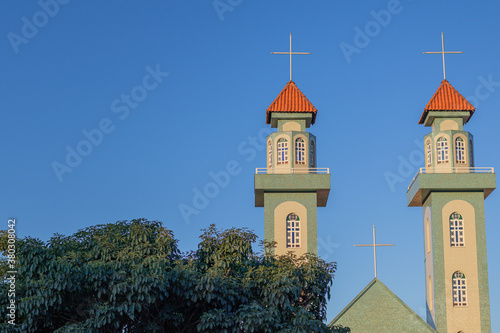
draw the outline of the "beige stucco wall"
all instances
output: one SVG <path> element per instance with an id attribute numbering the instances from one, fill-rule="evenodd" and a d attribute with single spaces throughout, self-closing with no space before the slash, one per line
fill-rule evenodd
<path id="1" fill-rule="evenodd" d="M 442 211 L 443 227 L 444 262 L 446 283 L 446 301 L 447 327 L 449 332 L 457 332 L 461 330 L 465 332 L 481 332 L 477 262 L 476 234 L 475 221 L 475 211 L 472 205 L 463 200 L 452 200 L 444 206 Z M 463 307 L 453 307 L 452 282 L 452 276 L 455 271 L 460 271 L 464 273 L 466 277 L 467 293 L 467 306 Z M 457 212 L 462 215 L 464 222 L 464 235 L 465 247 L 450 247 L 450 240 L 449 217 L 453 212 Z"/>
<path id="2" fill-rule="evenodd" d="M 289 121 L 283 124 L 283 132 L 290 131 L 303 131 L 301 128 L 300 124 L 296 122 L 290 121 Z"/>
<path id="3" fill-rule="evenodd" d="M 457 122 L 453 120 L 443 120 L 440 125 L 440 129 L 441 131 L 450 130 L 459 130 L 459 126 Z"/>
<path id="4" fill-rule="evenodd" d="M 286 201 L 277 206 L 274 211 L 274 232 L 276 244 L 275 253 L 277 255 L 285 254 L 289 251 L 293 251 L 299 256 L 307 252 L 307 211 L 306 207 L 298 202 L 292 201 Z M 286 217 L 291 213 L 295 213 L 300 218 L 300 247 L 296 248 L 286 248 Z"/>

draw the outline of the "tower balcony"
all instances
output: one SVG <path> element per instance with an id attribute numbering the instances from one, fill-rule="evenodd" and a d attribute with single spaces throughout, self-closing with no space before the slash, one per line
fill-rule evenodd
<path id="1" fill-rule="evenodd" d="M 409 207 L 421 206 L 428 196 L 432 191 L 449 192 L 457 192 L 461 191 L 476 192 L 484 192 L 484 198 L 486 199 L 496 187 L 496 175 L 493 167 L 451 167 L 445 168 L 431 167 L 429 168 L 420 168 L 408 187 L 407 194 L 407 202 Z"/>
<path id="2" fill-rule="evenodd" d="M 330 174 L 329 169 L 330 168 L 315 168 L 299 167 L 295 168 L 285 167 L 277 167 L 275 168 L 256 168 L 256 173 L 254 174 Z"/>
<path id="3" fill-rule="evenodd" d="M 279 192 L 309 193 L 314 192 L 317 194 L 317 206 L 322 208 L 326 206 L 330 190 L 331 177 L 329 168 L 257 168 L 254 176 L 255 190 L 255 207 L 264 207 L 264 193 Z"/>

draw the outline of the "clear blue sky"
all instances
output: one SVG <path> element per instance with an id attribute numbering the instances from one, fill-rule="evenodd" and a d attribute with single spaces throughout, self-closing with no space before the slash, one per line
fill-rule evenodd
<path id="1" fill-rule="evenodd" d="M 408 1 L 259 1 L 221 0 L 219 14 L 211 1 L 60 1 L 59 7 L 45 5 L 48 16 L 36 1 L 4 1 L 0 3 L 0 93 L 1 219 L 6 226 L 8 217 L 18 217 L 18 234 L 48 240 L 53 233 L 71 234 L 86 226 L 142 217 L 160 220 L 176 234 L 182 250 L 195 249 L 201 229 L 214 222 L 220 227 L 249 227 L 263 238 L 263 208 L 254 208 L 253 175 L 256 167 L 265 167 L 265 154 L 256 136 L 265 132 L 265 110 L 289 80 L 287 56 L 270 55 L 271 51 L 288 51 L 288 34 L 293 32 L 294 50 L 312 52 L 311 56 L 295 56 L 293 79 L 319 111 L 316 124 L 310 130 L 318 139 L 318 167 L 331 167 L 332 185 L 328 207 L 318 209 L 319 255 L 339 263 L 328 311 L 329 321 L 373 278 L 372 255 L 369 249 L 355 248 L 353 244 L 371 242 L 371 225 L 376 224 L 379 242 L 397 244 L 395 248 L 379 249 L 379 278 L 421 316 L 425 313 L 422 210 L 406 206 L 406 188 L 422 163 L 421 139 L 430 129 L 417 124 L 422 111 L 442 80 L 442 65 L 440 55 L 423 55 L 422 51 L 440 51 L 440 32 L 444 32 L 446 49 L 466 53 L 447 56 L 447 79 L 478 108 L 466 129 L 475 136 L 476 165 L 500 167 L 498 136 L 500 96 L 500 33 L 499 6 L 496 2 Z M 499 189 L 486 200 L 488 255 L 492 315 L 500 313 L 500 287 L 495 278 L 500 275 L 500 242 L 494 242 L 499 234 L 500 198 Z M 192 207 L 196 189 L 201 190 L 212 181 L 210 174 L 226 169 L 228 164 L 238 164 L 226 187 L 220 188 L 208 202 L 198 202 L 196 213 L 185 219 L 179 211 L 180 204 Z M 68 150 L 78 150 L 86 155 L 79 160 L 73 157 L 66 162 Z M 500 318 L 492 316 L 493 331 L 500 331 Z M 391 184 L 385 178 L 389 172 L 401 178 Z M 346 55 L 341 46 L 351 45 L 356 51 Z M 85 133 L 92 135 L 95 144 L 87 145 Z M 368 29 L 367 39 L 355 36 Z M 59 178 L 52 165 L 59 165 Z"/>

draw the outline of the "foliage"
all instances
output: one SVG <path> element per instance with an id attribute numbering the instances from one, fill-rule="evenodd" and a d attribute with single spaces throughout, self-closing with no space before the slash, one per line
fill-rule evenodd
<path id="1" fill-rule="evenodd" d="M 322 323 L 326 318 L 326 302 L 336 267 L 335 263 L 327 263 L 313 255 L 297 257 L 291 253 L 279 257 L 254 253 L 251 245 L 258 239 L 254 233 L 246 229 L 217 230 L 213 225 L 203 231 L 198 249 L 185 254 L 179 252 L 173 232 L 163 227 L 160 222 L 139 219 L 89 227 L 70 236 L 55 235 L 47 243 L 31 238 L 17 240 L 17 245 L 20 262 L 16 284 L 17 311 L 16 328 L 19 332 L 336 332 Z M 0 316 L 6 317 L 6 285 L 1 285 Z"/>
<path id="2" fill-rule="evenodd" d="M 6 278 L 8 269 L 8 260 L 7 256 L 8 242 L 7 243 L 8 237 L 8 232 L 5 230 L 0 230 L 0 276 L 3 280 Z"/>

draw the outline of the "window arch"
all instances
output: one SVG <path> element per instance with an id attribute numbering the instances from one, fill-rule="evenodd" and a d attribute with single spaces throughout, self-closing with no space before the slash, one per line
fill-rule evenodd
<path id="1" fill-rule="evenodd" d="M 462 247 L 465 245 L 464 240 L 464 223 L 462 215 L 456 212 L 455 212 L 450 215 L 449 224 L 450 222 L 450 245 L 453 247 Z"/>
<path id="2" fill-rule="evenodd" d="M 438 164 L 443 163 L 448 163 L 449 158 L 448 147 L 448 142 L 446 138 L 442 137 L 437 140 L 437 162 Z"/>
<path id="3" fill-rule="evenodd" d="M 453 275 L 452 280 L 453 302 L 453 307 L 458 307 L 467 306 L 467 292 L 466 279 L 465 274 L 457 270 Z"/>
<path id="4" fill-rule="evenodd" d="M 426 157 L 427 165 L 429 168 L 432 164 L 432 147 L 431 142 L 429 139 L 426 143 Z"/>
<path id="5" fill-rule="evenodd" d="M 299 216 L 294 213 L 292 213 L 287 216 L 286 221 L 286 226 L 287 244 L 287 248 L 296 248 L 300 247 L 300 221 Z"/>
<path id="6" fill-rule="evenodd" d="M 277 160 L 277 164 L 288 164 L 288 142 L 285 138 L 281 138 L 278 140 L 277 149 L 277 154 L 278 152 Z"/>
<path id="7" fill-rule="evenodd" d="M 295 163 L 298 164 L 304 164 L 306 163 L 306 159 L 305 152 L 306 151 L 305 147 L 305 143 L 304 139 L 300 138 L 297 138 L 295 141 Z"/>
<path id="8" fill-rule="evenodd" d="M 314 167 L 315 165 L 315 143 L 313 139 L 312 141 L 311 139 L 310 144 L 309 161 L 310 167 Z"/>
<path id="9" fill-rule="evenodd" d="M 272 140 L 269 140 L 268 143 L 268 167 L 272 168 L 273 164 L 273 153 Z"/>
<path id="10" fill-rule="evenodd" d="M 459 137 L 455 139 L 455 158 L 457 163 L 464 163 L 466 162 L 465 155 L 465 143 L 463 139 Z"/>
<path id="11" fill-rule="evenodd" d="M 473 147 L 473 143 L 471 138 L 469 141 L 469 152 L 470 166 L 473 167 L 474 167 L 474 160 Z"/>

